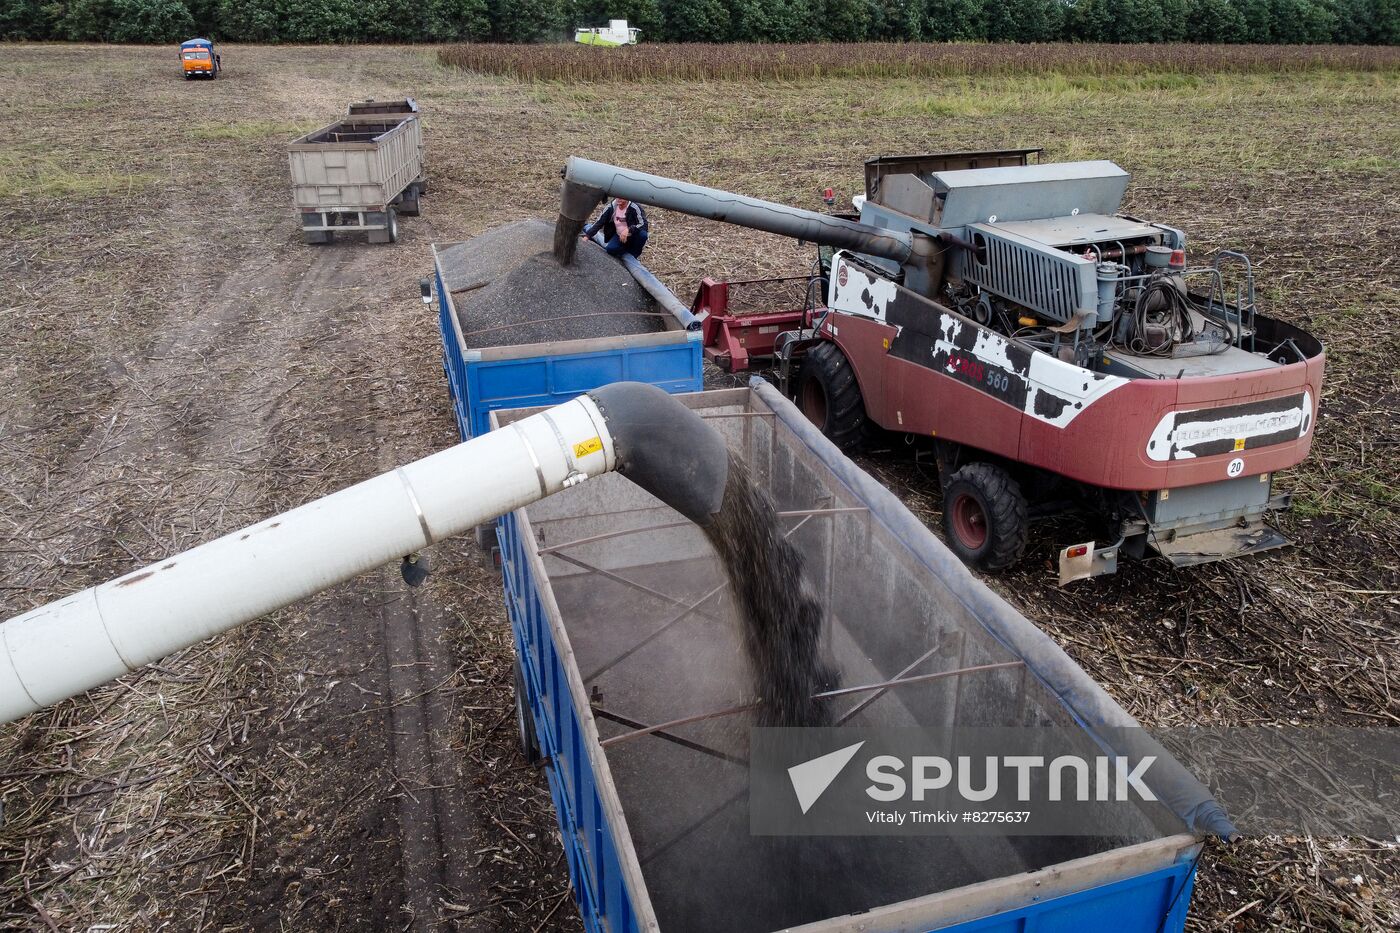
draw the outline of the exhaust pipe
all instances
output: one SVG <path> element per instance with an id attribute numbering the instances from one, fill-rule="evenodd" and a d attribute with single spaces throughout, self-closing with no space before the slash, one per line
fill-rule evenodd
<path id="1" fill-rule="evenodd" d="M 571 156 L 564 168 L 560 215 L 556 227 L 554 245 L 555 259 L 566 265 L 573 261 L 579 235 L 591 212 L 609 195 L 648 205 L 892 260 L 902 265 L 916 257 L 913 237 L 907 232 L 885 229 L 694 184 Z"/>
<path id="2" fill-rule="evenodd" d="M 617 383 L 130 573 L 0 623 L 0 723 L 7 722 L 87 690 L 190 645 L 254 619 L 614 468 L 692 520 L 704 523 L 719 509 L 727 476 L 727 449 L 722 437 L 687 407 L 653 385 Z"/>

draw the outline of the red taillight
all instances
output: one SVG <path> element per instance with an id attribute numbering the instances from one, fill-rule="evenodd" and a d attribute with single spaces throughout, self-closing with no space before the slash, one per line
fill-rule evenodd
<path id="1" fill-rule="evenodd" d="M 1186 263 L 1185 251 L 1182 249 L 1176 249 L 1172 251 L 1169 261 L 1169 267 L 1176 269 L 1180 269 L 1185 267 Z"/>
<path id="2" fill-rule="evenodd" d="M 1077 558 L 1085 556 L 1089 550 L 1089 545 L 1078 545 L 1067 549 L 1066 556 L 1069 558 Z"/>
<path id="3" fill-rule="evenodd" d="M 828 187 L 822 191 L 822 198 L 825 204 L 830 205 L 834 204 L 835 200 L 834 188 Z"/>

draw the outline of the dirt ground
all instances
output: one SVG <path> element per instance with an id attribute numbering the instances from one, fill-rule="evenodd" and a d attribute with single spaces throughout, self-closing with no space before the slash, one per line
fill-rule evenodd
<path id="1" fill-rule="evenodd" d="M 1146 723 L 1400 725 L 1400 634 L 1400 329 L 1400 76 L 1394 73 L 999 80 L 563 86 L 477 77 L 443 69 L 428 49 L 227 47 L 219 82 L 182 82 L 169 49 L 0 45 L 0 618 L 8 616 L 446 446 L 455 440 L 433 315 L 417 298 L 432 242 L 452 242 L 519 215 L 553 217 L 561 162 L 574 152 L 813 208 L 826 184 L 846 199 L 860 182 L 860 160 L 879 153 L 1042 144 L 1050 158 L 1112 157 L 1135 174 L 1130 209 L 1188 230 L 1195 250 L 1238 245 L 1254 255 L 1272 314 L 1309 326 L 1329 344 L 1329 367 L 1314 456 L 1282 480 L 1298 503 L 1281 525 L 1299 546 L 1247 561 L 1177 572 L 1151 561 L 1064 591 L 1054 588 L 1051 549 L 1084 536 L 1071 522 L 1037 526 L 1027 561 L 990 582 L 1047 630 L 1132 713 Z M 498 581 L 467 542 L 436 546 L 429 585 L 409 591 L 390 567 L 182 653 L 125 680 L 0 730 L 0 926 L 21 929 L 578 929 L 544 779 L 517 755 L 510 701 L 510 645 Z M 407 95 L 423 103 L 432 191 L 396 246 L 303 246 L 291 212 L 284 143 L 339 114 L 350 99 Z M 1400 861 L 1394 841 L 1304 839 L 1207 846 L 1190 923 L 1191 930 L 1382 930 L 1400 928 Z M 699 276 L 799 272 L 809 259 L 792 244 L 658 212 L 647 262 L 685 298 Z M 934 526 L 941 503 L 921 463 L 886 455 L 866 463 Z"/>

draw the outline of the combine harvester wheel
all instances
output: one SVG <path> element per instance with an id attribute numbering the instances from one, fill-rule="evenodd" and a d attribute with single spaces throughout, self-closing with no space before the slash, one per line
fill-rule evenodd
<path id="1" fill-rule="evenodd" d="M 832 343 L 824 341 L 811 348 L 806 354 L 800 393 L 801 407 L 806 417 L 845 453 L 874 446 L 883 433 L 867 416 L 854 370 L 841 350 Z"/>
<path id="2" fill-rule="evenodd" d="M 965 563 L 984 570 L 999 570 L 1014 564 L 1021 556 L 1027 544 L 1028 515 L 1026 500 L 1018 484 L 1003 468 L 990 463 L 978 462 L 962 466 L 947 479 L 944 495 L 944 526 L 949 545 Z"/>

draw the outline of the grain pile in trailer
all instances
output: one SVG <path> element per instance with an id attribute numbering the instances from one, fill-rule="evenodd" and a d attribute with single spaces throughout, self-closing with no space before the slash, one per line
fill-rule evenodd
<path id="1" fill-rule="evenodd" d="M 589 244 L 580 244 L 577 263 L 563 267 L 552 258 L 553 224 L 532 218 L 503 225 L 438 252 L 445 285 L 451 292 L 467 347 L 478 348 L 658 332 L 666 329 L 668 318 L 619 262 Z"/>

